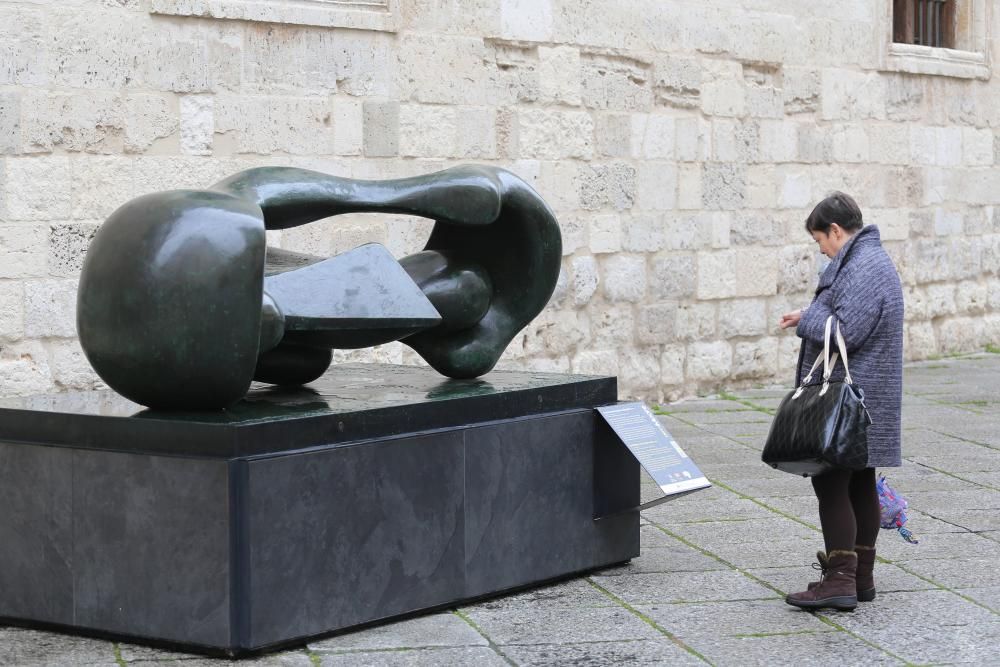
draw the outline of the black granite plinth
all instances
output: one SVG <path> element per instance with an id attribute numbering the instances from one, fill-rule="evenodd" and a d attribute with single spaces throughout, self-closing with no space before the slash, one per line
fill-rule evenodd
<path id="1" fill-rule="evenodd" d="M 444 380 L 430 369 L 360 364 L 336 367 L 309 388 L 292 391 L 256 390 L 226 413 L 163 414 L 149 411 L 107 392 L 0 400 L 0 617 L 7 622 L 54 626 L 239 655 L 405 614 L 486 596 L 628 560 L 639 553 L 638 512 L 626 512 L 595 521 L 595 507 L 606 513 L 639 505 L 639 466 L 592 408 L 616 401 L 615 379 L 499 371 L 471 381 Z"/>

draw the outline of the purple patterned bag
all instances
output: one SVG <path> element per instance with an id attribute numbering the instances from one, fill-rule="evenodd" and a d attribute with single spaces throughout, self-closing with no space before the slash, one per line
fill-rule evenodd
<path id="1" fill-rule="evenodd" d="M 909 502 L 888 485 L 884 475 L 880 475 L 877 481 L 877 490 L 879 498 L 880 510 L 881 528 L 897 530 L 906 541 L 917 545 L 918 541 L 905 526 L 908 519 L 906 511 Z"/>

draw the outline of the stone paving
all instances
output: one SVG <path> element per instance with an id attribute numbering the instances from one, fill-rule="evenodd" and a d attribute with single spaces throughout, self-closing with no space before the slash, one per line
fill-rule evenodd
<path id="1" fill-rule="evenodd" d="M 248 660 L 245 664 L 276 666 L 517 665 L 702 665 L 1000 664 L 1000 395 L 1000 354 L 983 354 L 908 365 L 905 373 L 904 467 L 887 471 L 891 482 L 911 500 L 911 526 L 921 543 L 910 546 L 893 532 L 883 531 L 879 541 L 878 598 L 852 613 L 806 613 L 784 605 L 783 594 L 800 588 L 815 575 L 809 564 L 822 544 L 810 482 L 769 469 L 759 462 L 759 449 L 784 389 L 761 389 L 662 406 L 662 421 L 713 481 L 714 488 L 650 509 L 642 519 L 642 556 L 625 565 L 541 589 L 319 641 L 299 649 Z M 185 667 L 219 665 L 225 662 L 126 644 L 0 627 L 0 665 L 35 666 L 62 665 L 115 666 L 177 663 Z"/>

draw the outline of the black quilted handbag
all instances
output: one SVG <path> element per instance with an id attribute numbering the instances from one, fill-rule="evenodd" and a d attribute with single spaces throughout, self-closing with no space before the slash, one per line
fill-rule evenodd
<path id="1" fill-rule="evenodd" d="M 839 350 L 830 355 L 832 315 L 826 322 L 823 356 L 818 356 L 809 373 L 798 388 L 784 397 L 773 420 L 762 454 L 762 460 L 776 469 L 805 476 L 813 476 L 835 468 L 857 470 L 867 467 L 868 456 L 867 431 L 871 418 L 865 405 L 863 391 L 853 383 L 848 368 L 846 349 L 838 321 L 836 329 L 836 342 Z M 829 381 L 839 356 L 842 360 L 845 372 L 844 381 Z M 818 367 L 823 360 L 824 370 L 821 383 L 811 384 Z"/>

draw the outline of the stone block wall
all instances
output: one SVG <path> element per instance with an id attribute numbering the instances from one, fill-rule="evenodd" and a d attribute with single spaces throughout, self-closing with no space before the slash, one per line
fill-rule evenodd
<path id="1" fill-rule="evenodd" d="M 74 339 L 75 281 L 89 240 L 104 218 L 130 197 L 157 190 L 204 186 L 241 169 L 262 165 L 292 165 L 355 178 L 389 178 L 425 173 L 463 162 L 487 162 L 507 167 L 532 183 L 553 207 L 563 225 L 563 274 L 550 307 L 511 343 L 502 367 L 619 375 L 623 394 L 656 400 L 740 385 L 789 381 L 798 343 L 775 325 L 781 312 L 807 304 L 820 265 L 817 250 L 802 223 L 813 204 L 834 188 L 856 195 L 868 222 L 877 224 L 904 281 L 907 300 L 906 355 L 915 359 L 1000 345 L 1000 140 L 1000 86 L 995 77 L 942 76 L 890 71 L 885 64 L 887 0 L 785 1 L 417 0 L 353 3 L 216 0 L 7 0 L 0 3 L 0 395 L 100 386 Z M 430 223 L 405 216 L 353 215 L 270 235 L 277 246 L 330 255 L 372 240 L 400 256 L 421 249 Z M 418 357 L 400 344 L 337 355 L 418 364 Z M 985 13 L 986 63 L 1000 17 Z"/>

